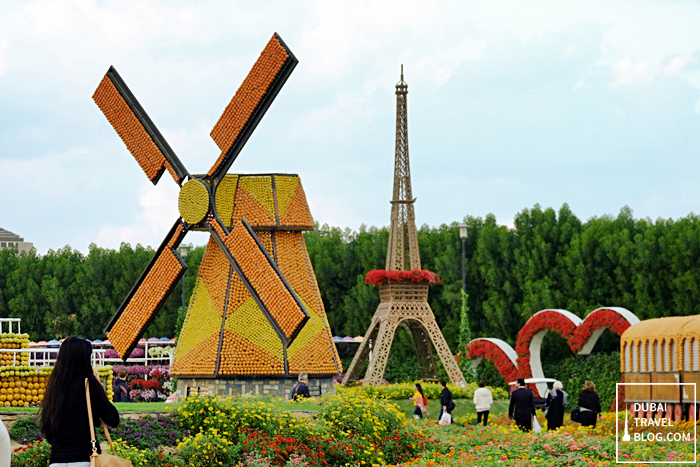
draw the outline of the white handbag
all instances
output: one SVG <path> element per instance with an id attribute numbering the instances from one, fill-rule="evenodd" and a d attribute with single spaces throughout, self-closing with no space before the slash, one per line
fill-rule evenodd
<path id="1" fill-rule="evenodd" d="M 451 424 L 452 420 L 452 418 L 450 414 L 446 412 L 443 412 L 443 414 L 439 421 L 439 424 L 442 425 L 446 425 Z"/>

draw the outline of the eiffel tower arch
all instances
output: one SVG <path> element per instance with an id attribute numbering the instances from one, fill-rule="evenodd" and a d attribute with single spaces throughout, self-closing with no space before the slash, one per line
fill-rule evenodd
<path id="1" fill-rule="evenodd" d="M 405 328 L 412 339 L 423 379 L 429 381 L 437 381 L 437 372 L 433 351 L 433 346 L 453 384 L 464 385 L 465 380 L 445 340 L 427 300 L 429 284 L 425 282 L 401 281 L 389 280 L 379 286 L 380 302 L 362 342 L 343 379 L 343 384 L 360 379 L 365 366 L 364 384 L 380 384 L 383 379 L 387 361 L 394 338 L 399 328 Z M 393 191 L 391 203 L 391 222 L 386 265 L 386 271 L 421 270 L 415 219 L 414 204 L 416 200 L 412 195 L 408 143 L 407 112 L 408 85 L 404 82 L 402 65 L 400 82 L 396 85 L 397 105 L 395 165 Z"/>

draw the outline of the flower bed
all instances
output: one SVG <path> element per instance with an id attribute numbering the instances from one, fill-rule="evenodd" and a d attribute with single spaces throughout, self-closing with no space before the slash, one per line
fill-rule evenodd
<path id="1" fill-rule="evenodd" d="M 161 467 L 222 465 L 226 467 L 249 466 L 324 466 L 388 465 L 397 467 L 450 466 L 574 466 L 578 467 L 613 466 L 615 461 L 616 414 L 608 412 L 593 430 L 568 422 L 556 432 L 522 433 L 503 415 L 492 416 L 488 428 L 475 425 L 473 416 L 458 421 L 468 425 L 437 426 L 434 421 L 408 421 L 396 405 L 382 398 L 370 398 L 359 388 L 352 388 L 315 403 L 299 407 L 318 410 L 316 418 L 298 417 L 263 400 L 206 396 L 188 398 L 173 416 L 165 417 L 147 417 L 141 420 L 123 421 L 120 427 L 112 430 L 118 454 L 131 459 L 134 464 Z M 693 443 L 671 445 L 666 442 L 620 442 L 620 455 L 625 461 L 674 460 L 693 460 Z M 44 440 L 15 452 L 13 466 L 45 467 L 49 450 Z M 661 433 L 693 431 L 693 423 L 683 422 L 670 427 L 654 427 L 646 430 Z M 177 446 L 177 453 L 162 449 L 162 445 Z M 538 417 L 546 431 L 546 422 L 538 411 Z"/>
<path id="2" fill-rule="evenodd" d="M 544 431 L 538 434 L 520 432 L 505 415 L 495 416 L 488 427 L 472 425 L 468 426 L 437 427 L 433 424 L 425 424 L 426 434 L 435 436 L 440 442 L 434 444 L 419 457 L 399 466 L 441 466 L 476 465 L 480 467 L 503 466 L 563 466 L 590 467 L 615 465 L 615 414 L 606 412 L 596 428 L 590 429 L 568 422 L 554 433 Z M 659 459 L 659 455 L 668 460 L 693 461 L 693 443 L 687 443 L 686 447 L 678 450 L 663 442 L 620 442 L 620 460 L 641 462 Z M 692 424 L 682 423 L 672 428 L 653 427 L 654 432 L 692 431 Z M 538 418 L 544 422 L 544 418 L 538 412 Z"/>
<path id="3" fill-rule="evenodd" d="M 401 271 L 376 269 L 374 270 L 370 270 L 365 276 L 365 282 L 371 285 L 376 286 L 382 285 L 390 281 L 398 281 L 427 282 L 431 284 L 440 284 L 440 279 L 438 275 L 428 270 L 421 270 Z"/>
<path id="4" fill-rule="evenodd" d="M 349 464 L 382 465 L 408 461 L 420 453 L 432 441 L 412 424 L 408 424 L 405 416 L 396 405 L 382 400 L 369 398 L 360 392 L 330 396 L 320 404 L 318 420 L 294 416 L 288 412 L 276 410 L 273 405 L 260 400 L 247 400 L 239 398 L 222 399 L 210 396 L 190 397 L 178 410 L 181 426 L 190 430 L 193 435 L 184 439 L 177 447 L 186 465 L 199 466 L 211 465 L 194 446 L 207 445 L 212 458 L 224 462 L 244 462 L 262 455 L 266 460 L 256 465 L 284 465 L 295 462 L 302 462 L 294 465 L 345 465 Z"/>

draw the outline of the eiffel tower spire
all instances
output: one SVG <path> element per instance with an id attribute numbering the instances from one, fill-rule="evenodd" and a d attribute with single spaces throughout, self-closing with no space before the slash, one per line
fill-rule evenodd
<path id="1" fill-rule="evenodd" d="M 394 178 L 391 215 L 390 233 L 385 270 L 420 270 L 421 268 L 415 221 L 414 201 L 412 194 L 408 140 L 407 105 L 408 84 L 404 82 L 403 65 L 401 65 L 401 79 L 396 85 L 397 106 L 396 111 L 396 134 Z"/>

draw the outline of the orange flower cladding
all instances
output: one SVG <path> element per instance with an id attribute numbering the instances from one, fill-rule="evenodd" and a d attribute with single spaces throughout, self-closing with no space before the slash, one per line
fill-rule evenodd
<path id="1" fill-rule="evenodd" d="M 317 300 L 304 254 L 303 237 L 301 232 L 282 231 L 276 231 L 274 234 L 278 258 L 277 261 L 278 266 L 291 286 L 298 295 L 307 305 L 316 304 Z M 318 306 L 313 306 L 314 311 L 318 309 Z"/>
<path id="2" fill-rule="evenodd" d="M 229 148 L 233 145 L 253 113 L 260 103 L 289 56 L 278 40 L 273 36 L 265 48 L 249 73 L 224 111 L 221 117 L 211 132 L 211 136 L 222 151 L 217 161 L 208 173 L 211 177 L 224 159 Z"/>
<path id="3" fill-rule="evenodd" d="M 148 134 L 131 109 L 108 76 L 104 76 L 100 84 L 93 95 L 93 99 L 109 121 L 149 179 L 153 181 L 165 166 L 174 180 L 178 181 L 177 175 L 165 158 L 158 147 Z"/>
<path id="4" fill-rule="evenodd" d="M 268 230 L 256 230 L 255 232 L 257 237 L 265 248 L 269 255 L 274 258 L 274 251 L 272 237 L 272 232 Z"/>
<path id="5" fill-rule="evenodd" d="M 306 252 L 302 232 L 276 231 L 274 235 L 277 253 L 277 265 L 312 316 L 288 350 L 289 362 L 289 370 L 293 373 L 303 371 L 313 374 L 331 374 L 343 372 L 339 365 L 340 359 L 331 335 L 320 296 Z"/>
<path id="6" fill-rule="evenodd" d="M 291 337 L 305 317 L 303 313 L 290 293 L 279 278 L 265 256 L 259 249 L 256 242 L 245 228 L 242 223 L 238 222 L 231 233 L 224 240 L 243 272 L 259 295 L 261 300 L 287 337 Z"/>
<path id="7" fill-rule="evenodd" d="M 221 354 L 220 374 L 227 375 L 284 374 L 284 363 L 281 356 L 276 356 L 262 348 L 261 346 L 239 335 L 233 331 L 227 328 L 224 332 Z M 269 337 L 276 340 L 279 344 L 279 350 L 282 350 L 281 343 L 271 328 L 269 331 Z"/>
<path id="8" fill-rule="evenodd" d="M 228 283 L 228 279 L 230 275 L 231 265 L 227 258 L 212 237 L 209 241 L 206 254 L 200 266 L 199 274 L 206 285 L 217 312 L 222 317 L 226 301 Z"/>
<path id="9" fill-rule="evenodd" d="M 122 314 L 108 333 L 108 337 L 117 352 L 123 357 L 140 333 L 162 300 L 166 298 L 167 292 L 180 273 L 183 267 L 173 252 L 169 249 L 164 249 L 148 273 L 144 281 L 132 298 Z M 154 293 L 152 291 L 162 291 Z"/>

